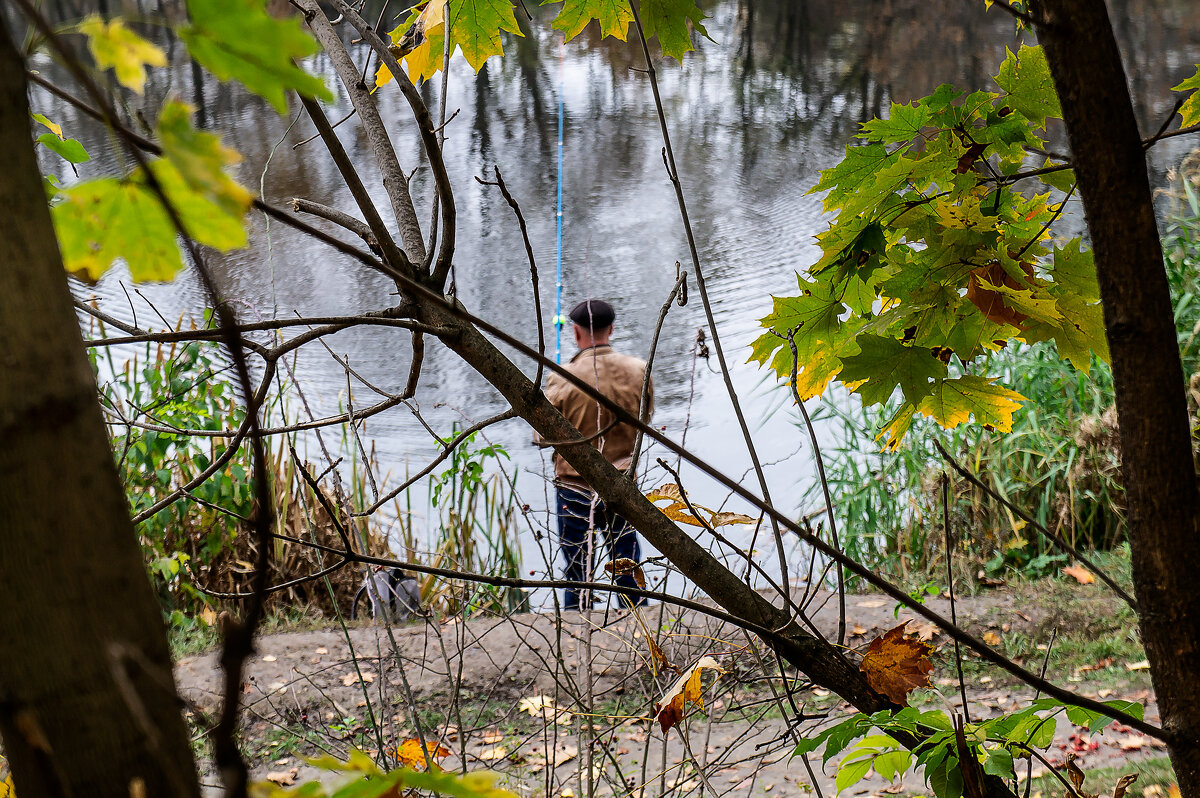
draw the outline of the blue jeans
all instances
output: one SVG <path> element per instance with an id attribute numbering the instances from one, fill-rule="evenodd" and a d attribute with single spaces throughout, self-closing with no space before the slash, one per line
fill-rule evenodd
<path id="1" fill-rule="evenodd" d="M 597 500 L 594 511 L 591 506 L 592 495 L 580 490 L 559 486 L 557 490 L 557 504 L 560 544 L 566 563 L 564 576 L 566 580 L 579 582 L 590 581 L 590 574 L 586 574 L 588 536 L 589 526 L 602 535 L 611 560 L 626 558 L 640 562 L 640 549 L 636 533 L 624 518 L 609 511 L 602 501 Z M 579 591 L 568 588 L 565 592 L 564 609 L 580 609 Z M 637 582 L 632 574 L 627 573 L 615 577 L 615 584 L 626 587 L 637 588 Z M 646 601 L 641 597 L 624 596 L 621 604 L 645 605 Z M 589 515 L 593 522 L 589 525 Z"/>

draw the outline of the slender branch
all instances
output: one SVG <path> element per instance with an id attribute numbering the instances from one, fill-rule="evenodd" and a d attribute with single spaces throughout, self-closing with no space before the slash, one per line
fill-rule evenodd
<path id="1" fill-rule="evenodd" d="M 379 244 L 373 232 L 369 226 L 360 220 L 344 212 L 316 202 L 301 198 L 292 198 L 292 204 L 293 210 L 322 218 L 348 230 L 363 239 L 370 249 L 378 255 L 381 251 Z"/>
<path id="2" fill-rule="evenodd" d="M 941 481 L 944 536 L 945 542 L 946 569 L 951 615 L 951 622 L 957 625 L 956 605 L 952 567 L 952 563 L 954 547 L 950 524 L 949 503 L 949 480 L 947 475 L 943 472 Z M 955 660 L 962 703 L 962 712 L 966 723 L 971 723 L 962 662 L 962 658 L 959 641 L 954 640 Z"/>
<path id="3" fill-rule="evenodd" d="M 361 127 L 370 145 L 403 240 L 405 252 L 410 262 L 423 262 L 426 253 L 422 234 L 406 179 L 374 98 L 360 78 L 358 70 L 337 33 L 316 0 L 295 0 L 301 9 L 310 30 L 329 56 L 332 65 L 339 76 L 358 115 Z"/>
<path id="4" fill-rule="evenodd" d="M 682 270 L 677 260 L 676 264 L 677 274 L 676 282 L 660 310 L 648 351 L 639 398 L 638 419 L 648 423 L 652 415 L 652 399 L 651 392 L 653 363 L 655 358 L 662 328 L 672 303 L 677 301 L 681 307 L 687 304 L 687 272 Z M 639 429 L 636 434 L 629 465 L 628 474 L 631 479 L 636 479 L 637 468 L 643 442 L 643 433 Z"/>
<path id="5" fill-rule="evenodd" d="M 332 4 L 358 31 L 365 41 L 388 67 L 414 115 L 427 159 L 434 177 L 442 220 L 441 241 L 435 266 L 432 262 L 433 252 L 429 252 L 422 261 L 421 273 L 431 273 L 433 285 L 442 288 L 451 266 L 455 244 L 456 214 L 452 188 L 432 119 L 427 107 L 388 45 L 382 40 L 371 25 L 345 0 L 329 0 Z M 315 6 L 314 0 L 301 0 L 311 7 Z M 364 120 L 364 127 L 376 124 Z"/>

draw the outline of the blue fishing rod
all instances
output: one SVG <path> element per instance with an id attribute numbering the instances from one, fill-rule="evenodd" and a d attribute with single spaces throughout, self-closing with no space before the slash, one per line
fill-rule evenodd
<path id="1" fill-rule="evenodd" d="M 560 41 L 559 56 L 558 115 L 557 160 L 557 202 L 556 225 L 557 244 L 556 287 L 556 307 L 554 321 L 556 331 L 555 362 L 561 364 L 561 345 L 562 331 L 565 321 L 562 309 L 563 275 L 563 143 L 564 117 L 563 84 L 565 39 Z"/>

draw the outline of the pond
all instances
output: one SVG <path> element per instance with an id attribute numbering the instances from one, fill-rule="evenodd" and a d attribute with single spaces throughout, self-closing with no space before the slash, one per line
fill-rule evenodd
<path id="1" fill-rule="evenodd" d="M 1006 52 L 1020 44 L 1010 17 L 961 0 L 721 0 L 703 3 L 709 34 L 682 63 L 664 62 L 660 72 L 664 106 L 719 329 L 777 504 L 794 515 L 815 511 L 813 456 L 795 409 L 774 381 L 744 360 L 774 294 L 794 291 L 796 273 L 817 258 L 813 235 L 826 227 L 819 197 L 808 193 L 820 170 L 835 164 L 858 123 L 947 83 L 986 88 Z M 540 309 L 547 320 L 554 315 L 558 100 L 563 100 L 563 302 L 566 309 L 585 296 L 605 297 L 617 308 L 616 348 L 645 357 L 657 313 L 675 281 L 677 260 L 688 268 L 687 246 L 674 193 L 663 166 L 659 122 L 638 48 L 587 32 L 564 46 L 548 24 L 554 10 L 527 5 L 532 20 L 518 13 L 525 36 L 505 38 L 507 58 L 491 60 L 478 74 L 457 60 L 450 75 L 446 152 L 458 204 L 457 293 L 468 308 L 532 345 L 537 341 L 528 265 L 515 219 L 498 191 L 475 182 L 498 166 L 525 215 L 541 276 Z M 238 178 L 278 205 L 300 196 L 352 212 L 353 202 L 318 140 L 297 102 L 286 116 L 194 69 L 176 42 L 163 38 L 172 66 L 153 75 L 145 99 L 130 98 L 132 113 L 144 107 L 151 119 L 163 97 L 174 94 L 198 107 L 200 123 L 217 131 L 244 156 Z M 244 319 L 351 314 L 395 303 L 391 282 L 304 236 L 254 215 L 248 249 L 208 257 L 220 287 Z M 697 357 L 697 334 L 705 319 L 693 285 L 690 303 L 669 313 L 655 365 L 656 425 L 735 478 L 754 484 L 748 457 L 714 358 Z M 1153 133 L 1173 111 L 1170 87 L 1190 75 L 1200 56 L 1200 9 L 1185 0 L 1114 0 L 1110 5 L 1125 55 L 1142 130 Z M 423 418 L 439 433 L 504 410 L 499 394 L 435 342 L 428 347 L 418 400 Z M 97 297 L 104 311 L 146 325 L 203 313 L 204 297 L 194 273 L 168 284 L 133 286 L 117 268 L 95 286 L 73 285 L 79 298 Z M 385 490 L 437 454 L 437 446 L 411 411 L 399 406 L 364 425 Z M 406 332 L 374 329 L 345 331 L 326 340 L 362 377 L 388 392 L 402 389 L 411 356 Z M 489 427 L 485 437 L 510 452 L 521 504 L 530 504 L 530 530 L 554 526 L 545 511 L 551 467 L 521 421 Z M 323 348 L 302 349 L 294 372 L 316 417 L 334 413 L 346 405 L 347 373 Z M 37 88 L 32 103 L 100 157 L 79 169 L 83 177 L 118 168 L 104 131 Z M 417 166 L 419 145 L 406 105 L 392 86 L 378 95 L 403 167 Z M 362 130 L 352 118 L 337 130 L 374 196 L 384 197 Z M 1181 137 L 1154 148 L 1151 169 L 1157 186 L 1189 147 Z M 553 536 L 524 535 L 526 571 L 545 575 Z M 345 117 L 350 105 L 327 60 L 318 55 L 306 65 L 336 88 L 332 119 Z M 685 467 L 684 481 L 696 500 L 716 507 L 727 493 Z M 426 169 L 411 178 L 423 219 L 432 186 Z M 647 487 L 670 478 L 653 462 L 665 452 L 653 448 L 643 471 Z M 352 380 L 355 405 L 375 401 L 366 385 Z M 37 67 L 64 86 L 70 82 L 48 59 Z M 291 418 L 303 417 L 301 403 L 294 395 L 285 403 Z M 436 107 L 437 87 L 424 86 L 426 100 Z M 763 564 L 775 574 L 774 557 L 763 551 Z M 820 436 L 831 441 L 837 430 L 824 426 Z M 795 568 L 805 553 L 792 544 Z M 316 461 L 319 451 L 309 439 L 308 456 Z M 564 360 L 574 352 L 566 334 Z"/>

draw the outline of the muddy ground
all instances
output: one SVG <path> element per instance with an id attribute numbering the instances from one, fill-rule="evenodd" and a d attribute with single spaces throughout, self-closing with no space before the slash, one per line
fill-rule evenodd
<path id="1" fill-rule="evenodd" d="M 437 740 L 450 752 L 440 763 L 447 769 L 493 769 L 503 774 L 503 785 L 521 795 L 569 797 L 587 795 L 586 773 L 595 773 L 593 795 L 728 794 L 833 796 L 835 767 L 821 768 L 820 756 L 812 756 L 812 774 L 791 754 L 797 735 L 807 735 L 853 711 L 835 696 L 801 683 L 792 670 L 783 681 L 770 654 L 740 631 L 701 614 L 654 606 L 633 614 L 627 611 L 520 615 L 436 624 L 422 619 L 389 628 L 379 625 L 274 634 L 261 638 L 244 687 L 244 747 L 252 758 L 255 777 L 286 784 L 327 777 L 304 762 L 306 757 L 326 752 L 343 757 L 351 745 L 373 753 L 420 735 Z M 1013 635 L 1047 636 L 1050 610 L 1028 593 L 998 591 L 957 601 L 959 622 L 994 644 Z M 1118 766 L 1165 754 L 1155 741 L 1117 725 L 1091 736 L 1061 719 L 1047 761 L 1059 765 L 1074 752 L 1085 769 Z M 676 673 L 653 661 L 647 635 L 654 639 L 670 665 L 686 670 L 702 656 L 711 655 L 725 672 L 705 676 L 705 705 L 666 736 L 652 718 L 654 702 L 676 681 Z M 1147 705 L 1146 720 L 1157 721 L 1157 711 L 1143 667 L 1111 658 L 1053 675 L 1076 691 L 1093 697 L 1134 699 Z M 1021 708 L 1034 692 L 967 658 L 965 668 L 970 716 L 977 719 Z M 183 658 L 176 667 L 180 690 L 190 704 L 202 746 L 204 720 L 220 706 L 217 654 Z M 860 650 L 879 634 L 914 616 L 880 595 L 848 596 L 846 626 L 848 647 Z M 941 648 L 934 693 L 921 699 L 930 707 L 958 711 L 961 702 L 949 643 L 933 627 L 914 621 L 913 625 Z M 890 785 L 874 774 L 844 794 L 930 793 L 919 774 Z M 840 619 L 835 596 L 820 593 L 809 608 L 814 624 L 832 639 Z M 789 726 L 793 704 L 812 719 Z M 934 597 L 928 606 L 948 616 L 949 602 Z M 1092 792 L 1106 792 L 1112 785 L 1088 784 Z M 210 774 L 205 779 L 215 792 L 217 778 Z M 1106 612 L 1103 601 L 1088 615 Z M 1047 769 L 1037 762 L 1034 776 Z"/>

